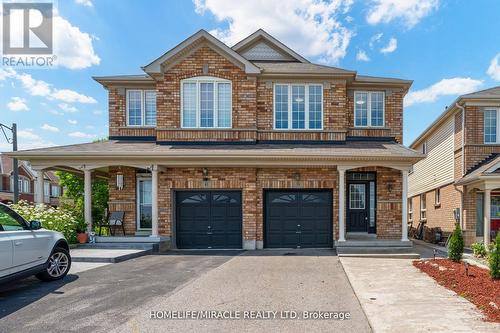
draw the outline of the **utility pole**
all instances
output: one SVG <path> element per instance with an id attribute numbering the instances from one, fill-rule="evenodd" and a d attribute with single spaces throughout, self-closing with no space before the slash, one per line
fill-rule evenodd
<path id="1" fill-rule="evenodd" d="M 15 123 L 12 124 L 12 127 L 9 127 L 1 123 L 0 122 L 0 127 L 8 143 L 12 143 L 13 147 L 13 151 L 17 151 L 18 147 L 17 146 L 17 124 Z M 13 158 L 13 185 L 14 189 L 13 190 L 13 199 L 14 203 L 17 203 L 19 199 L 19 181 L 18 166 L 18 162 L 17 158 Z M 12 134 L 12 138 L 10 138 L 5 131 L 5 129 L 10 130 Z"/>

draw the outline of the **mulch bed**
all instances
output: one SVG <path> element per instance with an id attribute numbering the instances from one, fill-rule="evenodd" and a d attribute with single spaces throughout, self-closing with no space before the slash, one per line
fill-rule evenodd
<path id="1" fill-rule="evenodd" d="M 413 262 L 414 266 L 432 277 L 441 285 L 456 292 L 459 295 L 467 299 L 478 307 L 483 313 L 488 321 L 496 322 L 500 323 L 500 280 L 493 280 L 489 275 L 489 271 L 480 267 L 469 265 L 467 277 L 463 262 L 458 263 L 447 259 L 436 259 L 434 260 L 418 260 Z"/>

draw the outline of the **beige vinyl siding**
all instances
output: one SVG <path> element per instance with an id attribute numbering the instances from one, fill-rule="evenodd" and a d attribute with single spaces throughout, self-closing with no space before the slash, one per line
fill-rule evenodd
<path id="1" fill-rule="evenodd" d="M 441 186 L 451 183 L 454 179 L 454 118 L 452 115 L 436 129 L 422 142 L 417 146 L 413 148 L 421 153 L 423 143 L 427 141 L 427 157 L 414 165 L 412 174 L 410 172 L 408 183 L 408 193 L 409 197 L 426 192 Z"/>

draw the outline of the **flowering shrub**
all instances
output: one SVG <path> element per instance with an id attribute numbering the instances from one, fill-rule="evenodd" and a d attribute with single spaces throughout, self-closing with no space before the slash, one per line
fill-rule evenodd
<path id="1" fill-rule="evenodd" d="M 19 203 L 10 205 L 10 207 L 28 221 L 37 220 L 41 222 L 43 228 L 60 232 L 65 236 L 69 243 L 76 243 L 76 231 L 77 219 L 71 211 L 62 207 L 55 208 L 41 204 L 37 205 L 31 204 L 26 201 L 20 201 Z"/>

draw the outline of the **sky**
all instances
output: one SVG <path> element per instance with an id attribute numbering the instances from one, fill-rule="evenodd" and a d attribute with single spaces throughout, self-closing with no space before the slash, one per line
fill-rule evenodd
<path id="1" fill-rule="evenodd" d="M 0 67 L 0 124 L 18 123 L 20 149 L 25 149 L 86 142 L 106 137 L 108 132 L 107 91 L 91 78 L 97 76 L 142 73 L 141 68 L 200 29 L 205 29 L 230 46 L 261 28 L 313 62 L 354 70 L 360 74 L 408 79 L 415 81 L 405 99 L 404 116 L 404 143 L 408 145 L 460 95 L 500 85 L 500 28 L 498 24 L 500 9 L 500 0 L 329 0 L 245 1 L 223 0 L 147 0 L 58 0 L 54 27 L 54 44 L 57 50 L 59 65 L 56 69 L 25 69 Z M 0 134 L 0 151 L 9 151 L 11 147 Z"/>

